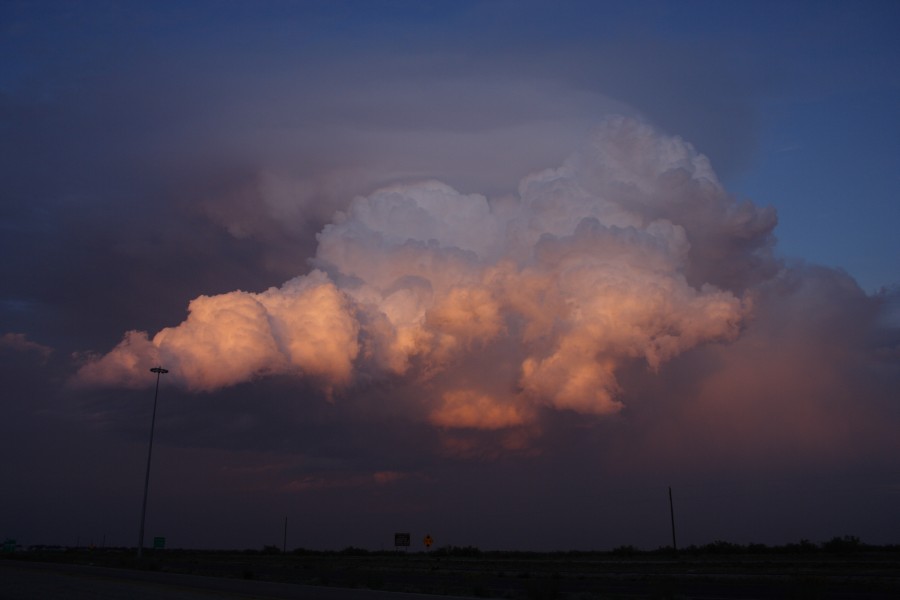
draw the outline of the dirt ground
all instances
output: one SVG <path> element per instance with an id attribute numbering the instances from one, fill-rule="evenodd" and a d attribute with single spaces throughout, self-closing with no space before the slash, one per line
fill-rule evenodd
<path id="1" fill-rule="evenodd" d="M 131 550 L 89 550 L 45 552 L 21 552 L 3 557 L 8 560 L 63 562 L 187 574 L 345 588 L 357 588 L 487 598 L 530 599 L 734 598 L 875 599 L 900 598 L 900 552 L 862 552 L 851 555 L 812 554 L 808 555 L 645 555 L 625 557 L 606 554 L 574 554 L 480 553 L 472 557 L 432 553 L 261 553 L 170 550 L 146 552 L 139 562 Z"/>

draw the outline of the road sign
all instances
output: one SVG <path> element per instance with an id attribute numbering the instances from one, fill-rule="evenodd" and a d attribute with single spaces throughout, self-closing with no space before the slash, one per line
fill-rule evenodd
<path id="1" fill-rule="evenodd" d="M 426 534 L 423 541 L 426 548 L 430 548 L 432 545 L 434 541 L 431 535 L 430 534 Z"/>
<path id="2" fill-rule="evenodd" d="M 410 533 L 395 533 L 395 540 L 394 545 L 397 547 L 403 546 L 407 547 L 410 546 L 410 541 L 411 537 Z"/>
<path id="3" fill-rule="evenodd" d="M 153 544 L 153 548 L 156 549 L 164 549 L 165 547 L 166 542 L 166 538 L 164 537 L 154 537 Z"/>

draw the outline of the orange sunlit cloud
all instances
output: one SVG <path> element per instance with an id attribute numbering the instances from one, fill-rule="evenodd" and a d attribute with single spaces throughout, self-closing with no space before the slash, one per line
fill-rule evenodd
<path id="1" fill-rule="evenodd" d="M 501 429 L 524 424 L 530 417 L 524 413 L 522 407 L 508 402 L 504 402 L 476 390 L 463 390 L 451 390 L 444 393 L 438 408 L 433 411 L 430 416 L 430 421 L 436 425 L 447 427 L 452 427 L 486 429 Z"/>
<path id="2" fill-rule="evenodd" d="M 435 426 L 491 430 L 520 428 L 536 421 L 539 407 L 599 415 L 617 412 L 622 407 L 619 369 L 639 359 L 652 369 L 701 344 L 733 341 L 751 312 L 749 297 L 740 287 L 728 288 L 736 264 L 764 260 L 773 221 L 766 210 L 738 203 L 721 188 L 706 159 L 682 140 L 665 136 L 634 120 L 610 119 L 566 165 L 524 177 L 517 197 L 492 200 L 477 194 L 462 194 L 440 182 L 397 184 L 356 199 L 320 232 L 314 271 L 259 294 L 239 291 L 193 299 L 185 322 L 153 335 L 132 331 L 110 352 L 83 365 L 77 379 L 84 385 L 137 385 L 137 374 L 150 364 L 165 364 L 174 379 L 191 390 L 212 390 L 271 374 L 293 374 L 313 380 L 330 395 L 353 385 L 360 373 L 412 387 L 431 380 L 437 405 L 423 404 L 421 413 Z M 466 376 L 473 356 L 489 360 L 499 352 L 509 352 L 486 381 Z M 717 256 L 735 255 L 721 274 L 711 270 L 702 251 L 718 239 Z"/>

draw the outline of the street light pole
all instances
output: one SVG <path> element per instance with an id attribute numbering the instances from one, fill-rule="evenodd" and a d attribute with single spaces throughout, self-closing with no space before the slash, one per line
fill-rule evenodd
<path id="1" fill-rule="evenodd" d="M 672 490 L 670 485 L 668 489 L 670 512 L 671 524 L 671 528 L 673 548 L 673 554 L 677 555 L 677 549 L 676 534 L 675 525 L 674 510 L 672 496 Z"/>
<path id="2" fill-rule="evenodd" d="M 156 411 L 158 398 L 159 382 L 161 374 L 168 373 L 168 370 L 160 366 L 149 369 L 150 371 L 156 373 L 157 377 L 152 416 L 145 480 L 141 516 L 141 520 L 137 552 L 137 557 L 139 560 L 142 556 L 144 534 L 145 518 L 147 502 L 151 463 Z"/>

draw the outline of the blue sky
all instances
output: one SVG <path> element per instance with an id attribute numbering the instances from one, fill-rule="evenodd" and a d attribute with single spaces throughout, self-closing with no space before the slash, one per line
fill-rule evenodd
<path id="1" fill-rule="evenodd" d="M 896 92 L 880 91 L 868 94 L 846 92 L 821 99 L 768 108 L 767 124 L 757 159 L 752 169 L 734 179 L 733 189 L 752 198 L 766 197 L 778 209 L 780 247 L 785 256 L 804 257 L 808 260 L 845 269 L 869 292 L 896 285 L 898 249 L 893 231 L 898 218 L 895 198 L 897 145 L 888 114 L 897 103 Z"/>
<path id="2" fill-rule="evenodd" d="M 306 518 L 309 547 L 377 546 L 397 528 L 429 528 L 439 543 L 532 549 L 584 548 L 586 521 L 600 547 L 665 545 L 665 487 L 673 484 L 686 506 L 685 543 L 818 540 L 849 533 L 876 543 L 896 543 L 897 457 L 898 336 L 896 317 L 900 256 L 900 174 L 900 6 L 895 2 L 494 2 L 5 2 L 0 9 L 0 335 L 7 418 L 0 425 L 0 479 L 22 494 L 0 498 L 0 534 L 44 544 L 107 536 L 112 545 L 134 544 L 153 367 L 165 361 L 156 483 L 151 499 L 151 536 L 168 527 L 185 546 L 250 547 L 273 543 L 258 531 Z M 772 507 L 739 522 L 716 510 L 724 498 L 739 508 Z M 62 506 L 51 499 L 62 489 L 79 499 Z"/>

